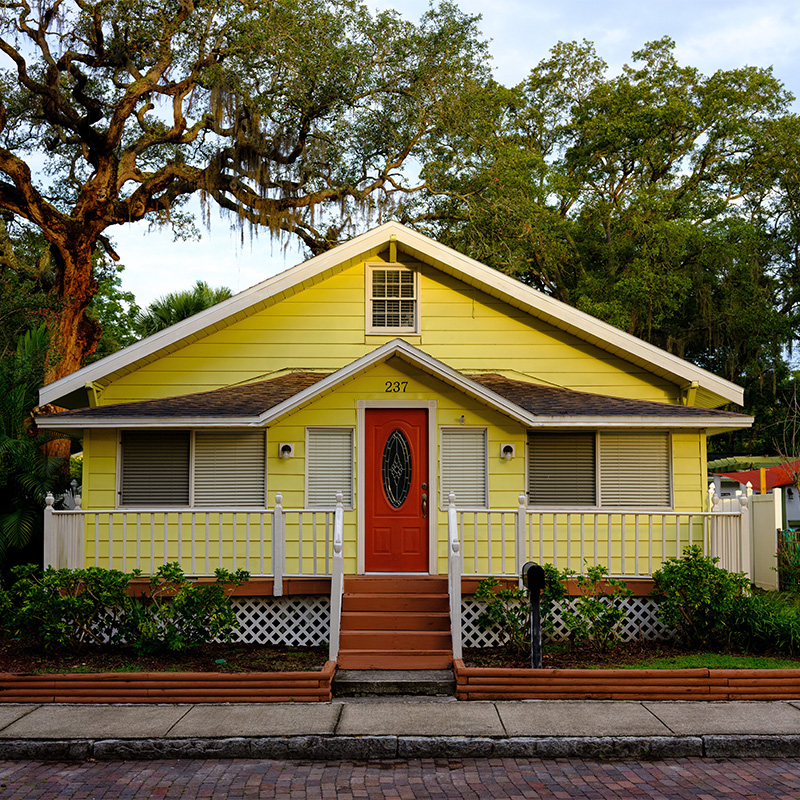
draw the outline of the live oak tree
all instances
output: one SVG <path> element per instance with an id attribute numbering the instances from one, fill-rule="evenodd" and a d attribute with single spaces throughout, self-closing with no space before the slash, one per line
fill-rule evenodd
<path id="1" fill-rule="evenodd" d="M 52 295 L 61 305 L 52 336 L 61 356 L 46 376 L 51 381 L 76 370 L 97 345 L 101 327 L 86 311 L 97 288 L 91 265 L 98 249 L 116 260 L 108 229 L 143 219 L 180 224 L 182 203 L 192 194 L 231 213 L 243 225 L 266 226 L 272 235 L 298 235 L 312 254 L 332 246 L 358 221 L 377 216 L 392 205 L 394 194 L 415 188 L 403 169 L 439 129 L 448 98 L 464 83 L 485 77 L 485 53 L 472 20 L 446 4 L 428 12 L 417 26 L 388 11 L 373 15 L 357 0 L 4 0 L 0 2 L 0 208 L 41 233 L 49 248 L 53 274 Z"/>

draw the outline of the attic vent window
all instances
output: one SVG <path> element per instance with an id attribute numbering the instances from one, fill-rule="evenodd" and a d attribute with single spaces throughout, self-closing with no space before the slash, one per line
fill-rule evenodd
<path id="1" fill-rule="evenodd" d="M 418 333 L 418 276 L 414 271 L 402 266 L 392 267 L 372 265 L 367 268 L 367 333 Z"/>

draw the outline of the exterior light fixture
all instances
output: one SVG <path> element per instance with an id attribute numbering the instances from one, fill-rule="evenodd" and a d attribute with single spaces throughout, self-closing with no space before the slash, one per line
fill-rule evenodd
<path id="1" fill-rule="evenodd" d="M 293 444 L 289 443 L 282 443 L 278 445 L 279 449 L 279 453 L 278 454 L 281 459 L 289 459 L 294 457 L 294 448 Z"/>
<path id="2" fill-rule="evenodd" d="M 500 457 L 505 460 L 512 460 L 515 456 L 515 444 L 505 443 L 507 444 L 501 444 L 500 449 Z"/>

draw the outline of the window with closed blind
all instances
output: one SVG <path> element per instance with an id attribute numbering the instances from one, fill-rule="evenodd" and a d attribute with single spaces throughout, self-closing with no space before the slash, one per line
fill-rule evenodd
<path id="1" fill-rule="evenodd" d="M 440 454 L 441 508 L 447 508 L 450 493 L 455 493 L 457 508 L 488 508 L 487 430 L 483 428 L 440 428 Z"/>
<path id="2" fill-rule="evenodd" d="M 131 506 L 170 507 L 265 507 L 266 491 L 265 431 L 123 431 L 121 438 L 120 506 Z"/>
<path id="3" fill-rule="evenodd" d="M 306 429 L 306 508 L 334 508 L 336 504 L 336 494 L 342 491 L 344 507 L 349 509 L 353 509 L 354 441 L 353 428 L 315 428 L 311 427 Z"/>
<path id="4" fill-rule="evenodd" d="M 528 497 L 531 506 L 563 508 L 597 507 L 602 508 L 647 507 L 669 508 L 672 504 L 672 472 L 669 434 L 665 432 L 581 432 L 547 433 L 531 432 L 528 438 Z"/>

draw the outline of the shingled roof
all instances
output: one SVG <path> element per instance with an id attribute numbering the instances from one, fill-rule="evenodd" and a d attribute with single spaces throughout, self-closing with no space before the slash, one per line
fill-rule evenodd
<path id="1" fill-rule="evenodd" d="M 39 416 L 37 421 L 43 428 L 56 421 L 58 426 L 90 427 L 95 423 L 114 420 L 124 425 L 126 420 L 156 420 L 178 424 L 196 424 L 205 421 L 224 420 L 229 424 L 252 424 L 260 416 L 327 377 L 332 373 L 293 372 L 270 379 L 203 392 L 167 398 L 108 405 L 67 411 Z M 607 418 L 663 418 L 665 423 L 694 419 L 723 423 L 749 420 L 744 414 L 608 396 L 513 380 L 497 374 L 462 375 L 532 415 L 554 419 Z"/>
<path id="2" fill-rule="evenodd" d="M 88 422 L 93 420 L 135 418 L 194 418 L 233 417 L 252 418 L 277 405 L 316 383 L 330 373 L 302 372 L 293 372 L 270 379 L 198 393 L 158 399 L 115 404 L 65 411 L 39 418 L 39 422 L 44 428 L 48 419 L 73 419 L 77 422 Z"/>
<path id="3" fill-rule="evenodd" d="M 603 417 L 623 416 L 674 417 L 699 417 L 723 420 L 747 419 L 746 415 L 704 408 L 622 398 L 524 382 L 507 378 L 498 374 L 480 374 L 466 376 L 532 414 L 551 417 L 562 416 L 576 417 L 580 416 Z"/>

